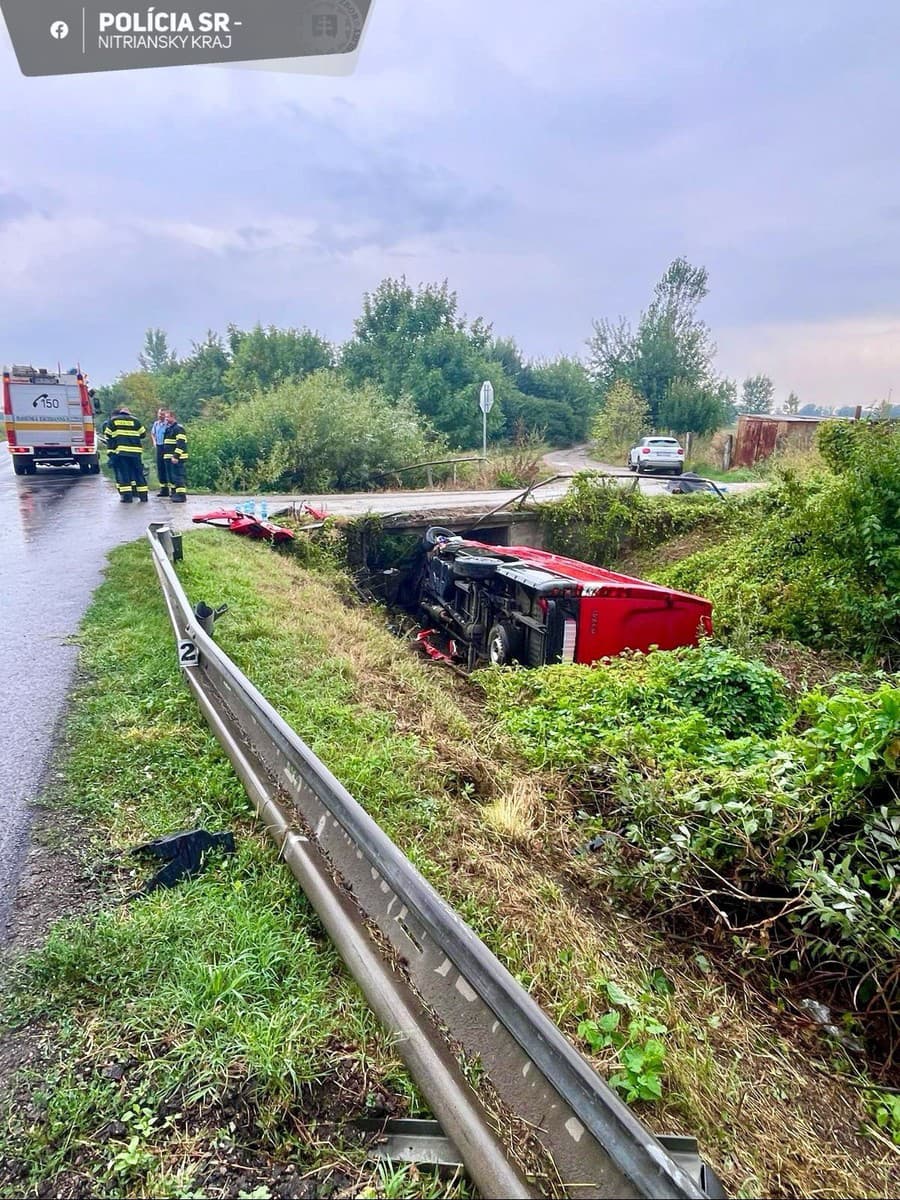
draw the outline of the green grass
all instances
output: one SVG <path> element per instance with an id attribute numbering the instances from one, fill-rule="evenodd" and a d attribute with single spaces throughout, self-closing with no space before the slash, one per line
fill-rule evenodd
<path id="1" fill-rule="evenodd" d="M 416 1091 L 334 955 L 314 916 L 268 845 L 255 833 L 248 803 L 177 674 L 174 644 L 145 542 L 118 549 L 84 622 L 82 664 L 86 676 L 71 705 L 64 802 L 98 835 L 98 855 L 108 856 L 155 835 L 198 824 L 237 832 L 239 851 L 173 891 L 122 904 L 136 884 L 133 869 L 123 861 L 97 914 L 60 925 L 22 968 L 2 1007 L 8 1028 L 30 1026 L 47 1046 L 0 1121 L 0 1196 L 45 1193 L 145 1196 L 279 1195 L 285 1163 L 321 1195 L 334 1184 L 346 1194 L 433 1197 L 466 1194 L 466 1187 L 408 1167 L 371 1165 L 327 1125 L 385 1102 L 396 1112 L 421 1110 Z M 833 1088 L 719 977 L 703 972 L 603 894 L 591 864 L 573 856 L 571 803 L 556 780 L 525 768 L 495 724 L 459 695 L 458 681 L 411 656 L 371 612 L 341 600 L 351 594 L 266 547 L 207 530 L 188 535 L 179 572 L 190 600 L 230 606 L 215 630 L 220 644 L 571 1038 L 591 1054 L 577 1027 L 610 1011 L 610 983 L 640 997 L 657 966 L 674 982 L 659 1017 L 666 1028 L 661 1100 L 638 1107 L 651 1126 L 695 1134 L 736 1193 L 748 1177 L 760 1182 L 755 1194 L 886 1193 L 884 1172 L 848 1143 L 846 1119 L 831 1135 L 800 1099 L 782 1113 L 780 1098 L 814 1088 L 836 1112 Z M 593 1057 L 601 1071 L 621 1069 L 614 1046 Z M 213 1174 L 219 1163 L 236 1164 L 225 1182 Z"/>
<path id="2" fill-rule="evenodd" d="M 151 869 L 123 857 L 112 890 L 92 917 L 58 923 L 41 949 L 21 964 L 2 1008 L 7 1029 L 31 1025 L 49 1031 L 50 1056 L 27 1086 L 41 1116 L 35 1122 L 20 1105 L 8 1108 L 0 1135 L 1 1158 L 18 1163 L 18 1177 L 0 1186 L 3 1196 L 31 1192 L 62 1174 L 89 1179 L 100 1194 L 189 1195 L 205 1162 L 217 1160 L 216 1141 L 228 1133 L 228 1098 L 236 1094 L 249 1113 L 247 1138 L 266 1162 L 291 1161 L 308 1170 L 355 1172 L 366 1186 L 379 1186 L 379 1169 L 363 1167 L 364 1153 L 315 1136 L 315 1113 L 352 1118 L 387 1096 L 398 1111 L 418 1108 L 417 1092 L 274 849 L 256 833 L 244 791 L 201 720 L 175 666 L 174 644 L 145 542 L 115 550 L 107 576 L 85 618 L 81 637 L 84 678 L 69 711 L 64 798 L 100 835 L 93 852 L 105 856 L 180 827 L 234 828 L 239 848 L 233 857 L 216 857 L 202 877 L 130 902 L 126 897 Z M 297 629 L 288 638 L 292 655 L 309 656 L 319 668 L 304 678 L 270 646 L 285 630 L 252 584 L 261 561 L 251 556 L 228 576 L 228 640 L 241 644 L 242 662 L 279 706 L 303 717 L 320 750 L 351 784 L 402 810 L 416 801 L 412 788 L 384 777 L 388 763 L 415 771 L 414 738 L 393 737 L 383 715 L 355 727 L 347 679 L 324 662 L 320 640 Z M 213 540 L 191 539 L 184 573 L 189 593 L 223 598 L 222 575 Z M 407 1172 L 393 1181 L 393 1195 L 420 1194 Z M 108 1064 L 125 1064 L 121 1080 L 106 1078 Z M 189 1131 L 181 1117 L 194 1113 Z"/>
<path id="3" fill-rule="evenodd" d="M 726 471 L 706 461 L 692 461 L 686 465 L 688 470 L 704 478 L 725 482 L 743 482 L 760 481 L 763 473 L 757 469 L 742 467 L 732 468 Z"/>

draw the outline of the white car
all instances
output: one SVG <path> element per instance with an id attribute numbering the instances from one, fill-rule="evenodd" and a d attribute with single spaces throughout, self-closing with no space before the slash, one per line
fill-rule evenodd
<path id="1" fill-rule="evenodd" d="M 684 467 L 684 450 L 675 437 L 649 436 L 643 438 L 629 450 L 627 465 L 629 469 L 640 474 L 646 471 L 671 471 L 677 475 L 682 474 Z"/>

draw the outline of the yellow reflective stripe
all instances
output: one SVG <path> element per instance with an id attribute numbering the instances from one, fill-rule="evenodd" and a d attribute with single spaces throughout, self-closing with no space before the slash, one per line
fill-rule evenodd
<path id="1" fill-rule="evenodd" d="M 7 426 L 15 431 L 50 431 L 69 430 L 71 426 L 70 422 L 48 421 L 44 422 L 24 421 L 19 421 L 15 420 L 12 422 L 7 421 Z"/>
<path id="2" fill-rule="evenodd" d="M 124 445 L 117 445 L 116 452 L 121 453 L 138 454 L 138 455 L 142 453 L 142 446 Z"/>

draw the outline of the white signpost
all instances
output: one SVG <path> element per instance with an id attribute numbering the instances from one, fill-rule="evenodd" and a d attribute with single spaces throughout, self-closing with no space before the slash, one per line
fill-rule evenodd
<path id="1" fill-rule="evenodd" d="M 483 416 L 483 456 L 486 460 L 487 434 L 486 427 L 487 415 L 490 411 L 493 405 L 494 399 L 494 390 L 490 381 L 485 381 L 480 390 L 479 403 Z"/>

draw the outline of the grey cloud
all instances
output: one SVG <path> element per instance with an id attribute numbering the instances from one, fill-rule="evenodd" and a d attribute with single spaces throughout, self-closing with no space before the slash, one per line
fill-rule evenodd
<path id="1" fill-rule="evenodd" d="M 9 191 L 0 191 L 0 227 L 21 219 L 33 214 L 46 215 L 38 206 L 18 193 Z"/>

